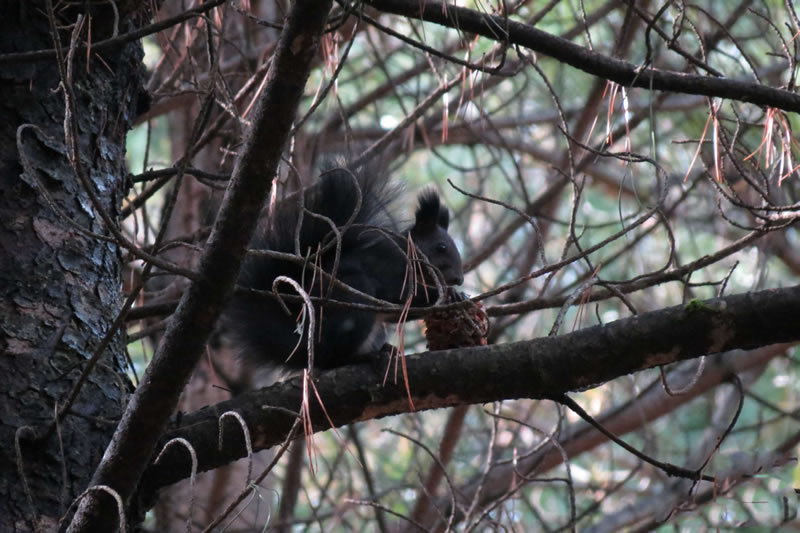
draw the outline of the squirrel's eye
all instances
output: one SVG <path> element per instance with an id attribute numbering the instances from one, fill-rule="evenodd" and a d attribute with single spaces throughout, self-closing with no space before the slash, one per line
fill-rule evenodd
<path id="1" fill-rule="evenodd" d="M 436 244 L 436 251 L 442 253 L 447 251 L 447 246 L 445 243 L 441 242 Z"/>

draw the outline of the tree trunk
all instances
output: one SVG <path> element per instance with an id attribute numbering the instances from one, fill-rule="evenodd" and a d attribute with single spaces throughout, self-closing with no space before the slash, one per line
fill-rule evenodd
<path id="1" fill-rule="evenodd" d="M 71 86 L 74 102 L 73 120 L 80 167 L 100 201 L 95 205 L 67 157 L 69 144 L 65 138 L 65 96 L 55 52 L 43 59 L 29 61 L 5 55 L 54 48 L 45 2 L 2 2 L 0 26 L 0 174 L 0 402 L 0 531 L 50 530 L 87 485 L 119 417 L 131 388 L 125 372 L 123 337 L 117 330 L 64 418 L 56 425 L 54 413 L 62 407 L 86 365 L 109 331 L 122 303 L 121 250 L 117 245 L 89 234 L 111 235 L 101 215 L 102 209 L 115 221 L 126 190 L 125 136 L 140 104 L 142 76 L 142 50 L 138 41 L 121 46 L 93 49 L 88 64 L 86 48 L 75 50 Z M 111 4 L 92 5 L 91 24 L 85 15 L 77 43 L 98 43 L 112 36 L 113 15 Z M 83 4 L 79 8 L 60 9 L 52 16 L 66 57 L 72 30 Z M 120 34 L 134 30 L 149 14 L 131 12 L 132 5 L 118 1 Z"/>

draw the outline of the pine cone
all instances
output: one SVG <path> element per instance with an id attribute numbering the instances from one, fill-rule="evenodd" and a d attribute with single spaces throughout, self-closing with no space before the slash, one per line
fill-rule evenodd
<path id="1" fill-rule="evenodd" d="M 425 328 L 424 334 L 427 340 L 428 349 L 432 351 L 482 345 L 486 345 L 489 328 L 489 320 L 482 304 L 471 302 L 464 307 L 447 311 L 442 311 L 431 313 L 424 318 Z M 453 302 L 468 299 L 465 294 L 450 290 L 448 301 Z"/>

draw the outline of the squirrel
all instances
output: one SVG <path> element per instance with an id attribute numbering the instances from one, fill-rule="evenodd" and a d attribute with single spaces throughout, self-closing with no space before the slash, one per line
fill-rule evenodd
<path id="1" fill-rule="evenodd" d="M 403 230 L 397 220 L 391 205 L 401 190 L 371 168 L 350 169 L 341 165 L 322 173 L 317 183 L 303 192 L 302 199 L 287 199 L 276 204 L 267 222 L 257 230 L 250 249 L 288 253 L 305 259 L 305 265 L 257 253 L 248 255 L 241 268 L 237 289 L 223 319 L 242 358 L 258 367 L 268 366 L 300 369 L 308 367 L 307 338 L 310 321 L 303 314 L 302 300 L 284 298 L 288 313 L 277 299 L 251 291 L 271 292 L 277 276 L 285 276 L 297 282 L 314 301 L 314 368 L 328 369 L 364 361 L 382 349 L 386 340 L 382 317 L 375 311 L 324 304 L 330 299 L 345 302 L 368 303 L 330 282 L 334 278 L 365 294 L 391 303 L 404 305 L 410 297 L 412 306 L 428 306 L 437 302 L 440 288 L 464 283 L 461 256 L 447 231 L 450 215 L 435 189 L 426 188 L 418 196 L 414 224 Z M 283 281 L 276 284 L 280 294 L 297 296 L 298 292 Z M 415 250 L 406 255 L 411 242 Z M 315 265 L 330 276 L 321 275 Z M 339 236 L 331 229 L 336 226 Z"/>

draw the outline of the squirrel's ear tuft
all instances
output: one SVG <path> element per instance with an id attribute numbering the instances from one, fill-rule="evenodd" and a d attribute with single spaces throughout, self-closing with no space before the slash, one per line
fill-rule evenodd
<path id="1" fill-rule="evenodd" d="M 442 225 L 443 221 L 445 225 L 442 227 L 446 228 L 449 221 L 449 215 L 446 209 L 442 209 L 439 195 L 436 189 L 432 187 L 427 187 L 418 194 L 418 205 L 415 215 L 415 225 L 414 227 L 416 231 L 433 231 L 436 225 Z M 442 218 L 442 211 L 444 211 L 444 220 Z"/>
<path id="2" fill-rule="evenodd" d="M 449 210 L 446 206 L 441 206 L 439 212 L 438 225 L 445 230 L 447 230 L 449 225 Z"/>

